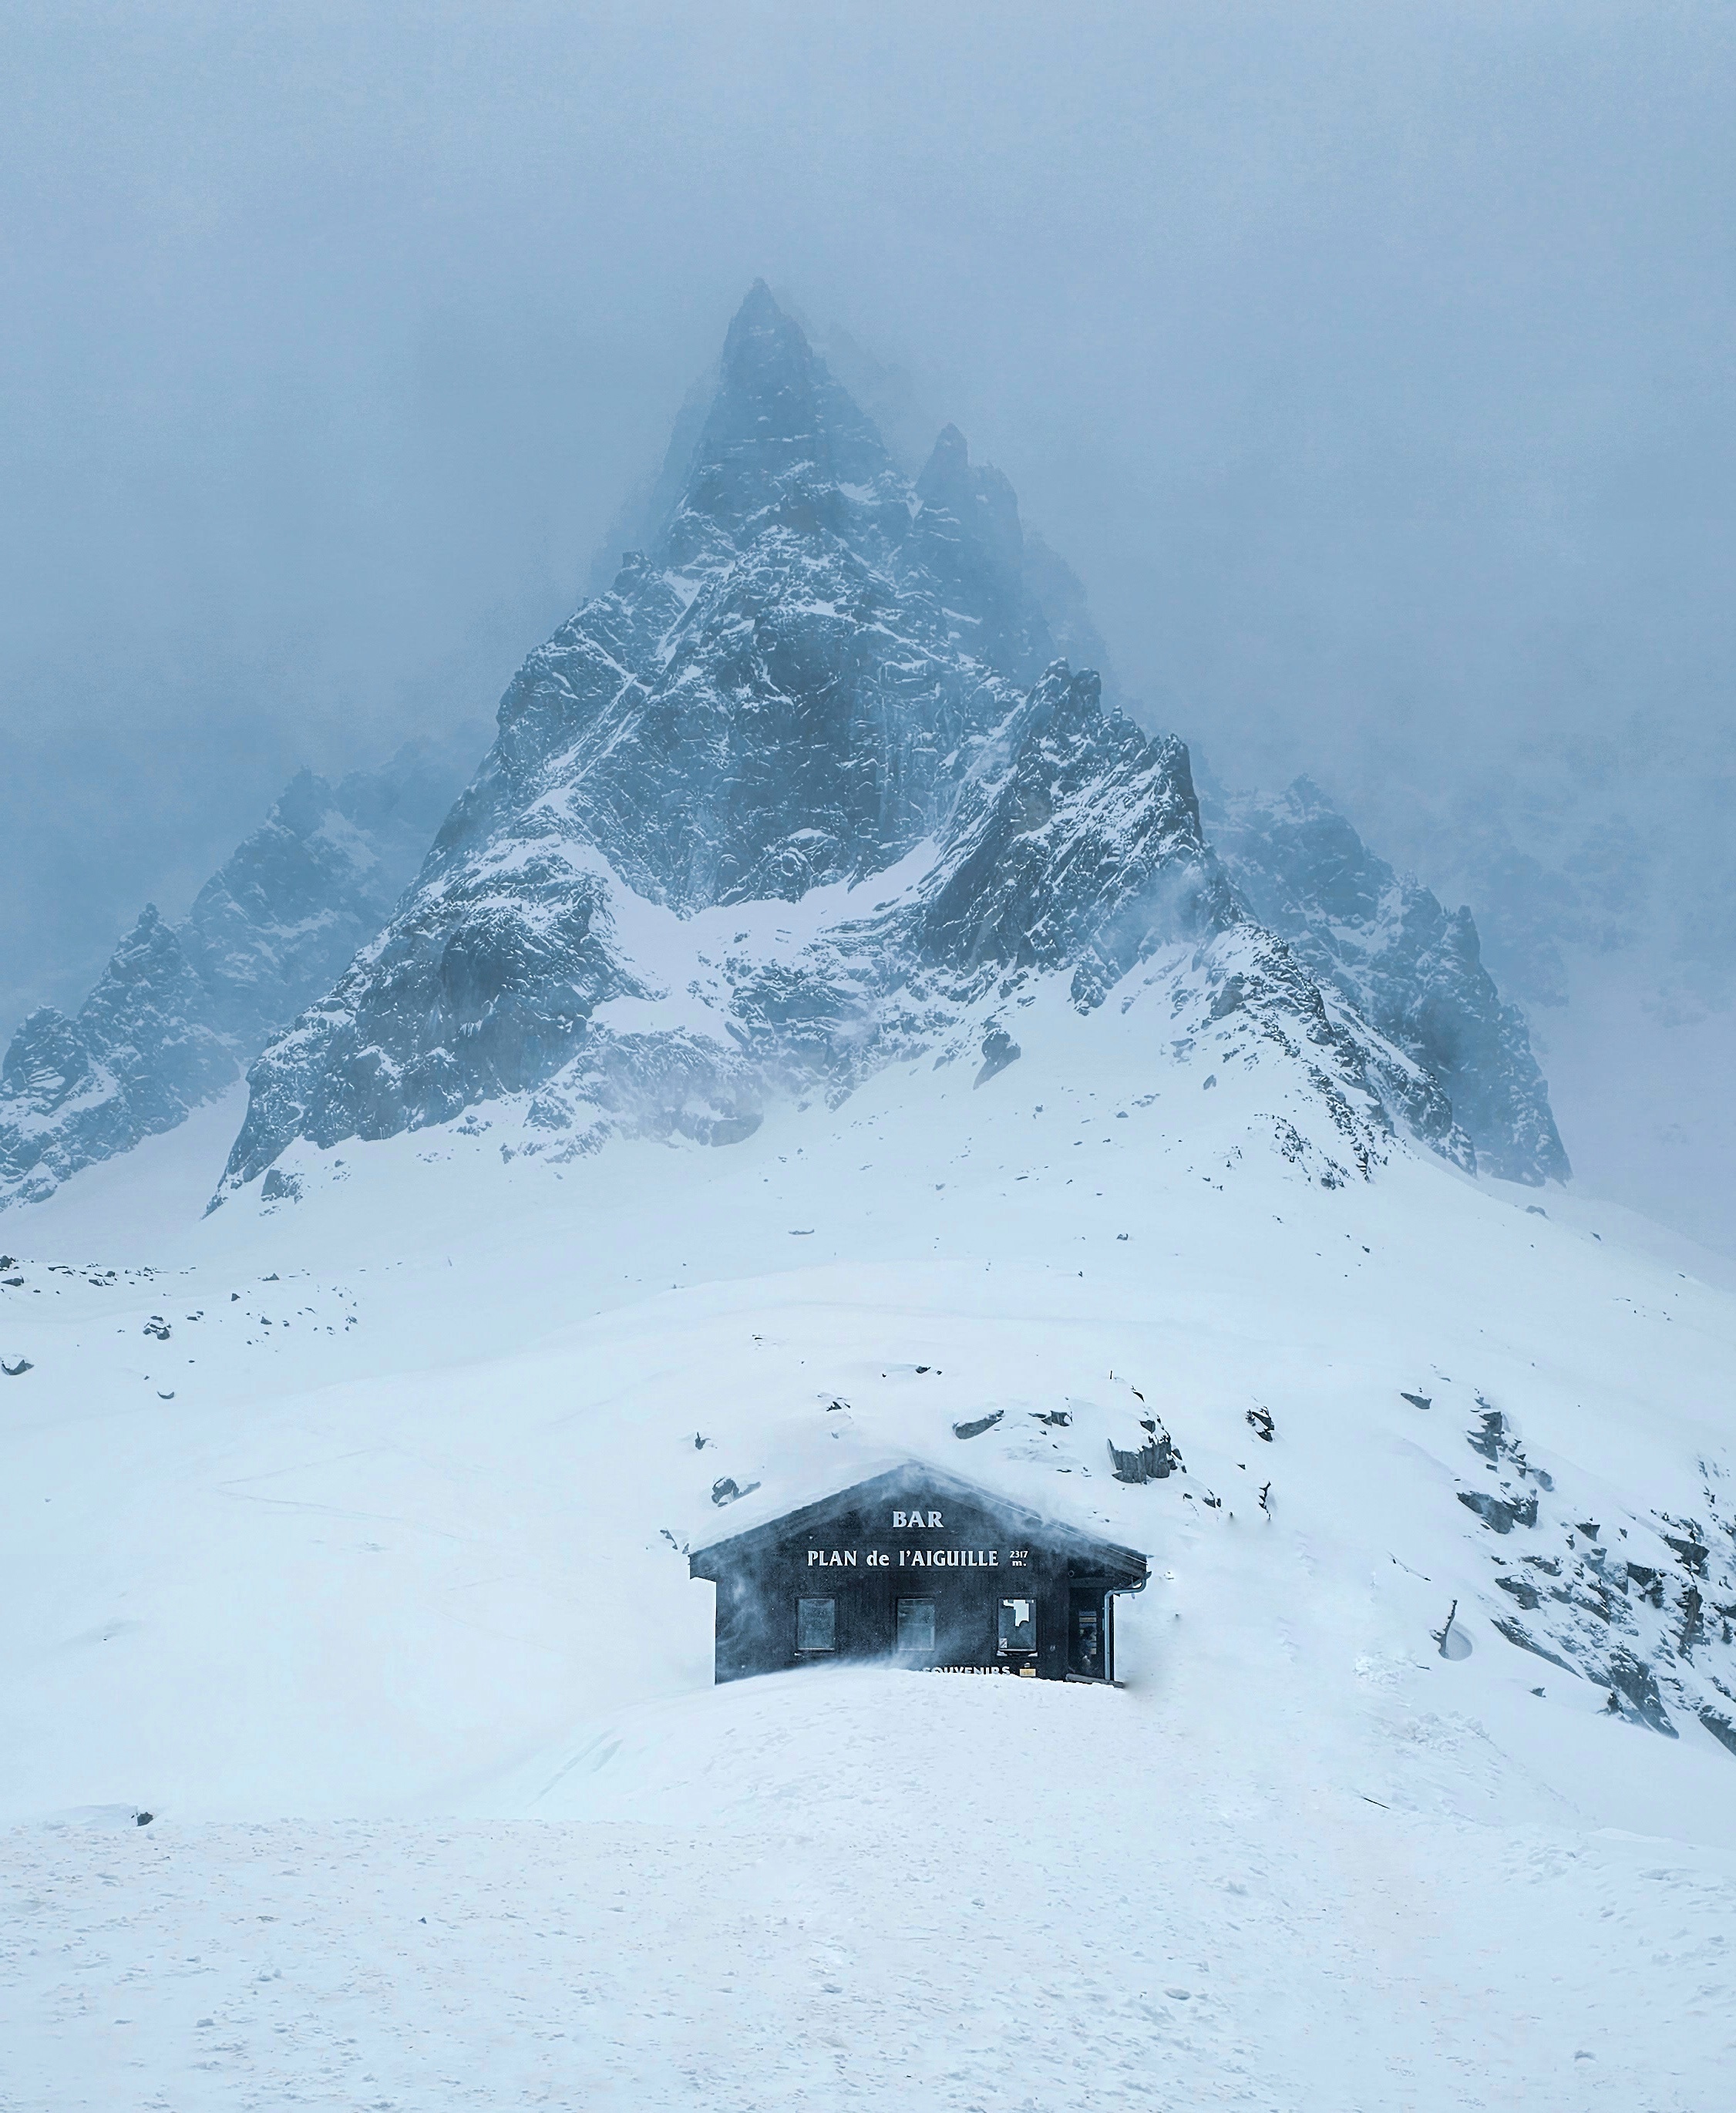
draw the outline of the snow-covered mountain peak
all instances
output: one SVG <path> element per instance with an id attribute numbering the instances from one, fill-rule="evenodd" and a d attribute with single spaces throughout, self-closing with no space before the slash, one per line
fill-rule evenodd
<path id="1" fill-rule="evenodd" d="M 798 325 L 781 311 L 762 281 L 755 283 L 729 328 L 720 364 L 719 385 L 689 466 L 684 492 L 656 548 L 660 559 L 677 564 L 705 554 L 718 536 L 734 542 L 776 518 L 804 527 L 891 479 L 897 474 L 878 432 L 813 350 Z"/>
<path id="2" fill-rule="evenodd" d="M 1099 678 L 1060 659 L 1037 586 L 1059 565 L 1026 536 L 1012 487 L 948 424 L 911 481 L 795 323 L 758 285 L 731 324 L 709 398 L 682 421 L 646 546 L 526 661 L 501 699 L 493 749 L 436 833 L 441 769 L 408 751 L 386 771 L 333 788 L 304 771 L 172 928 L 148 912 L 75 1020 L 38 1015 L 21 1029 L 0 1081 L 0 1198 L 39 1198 L 67 1173 L 180 1120 L 262 1048 L 227 1186 L 252 1181 L 297 1137 L 321 1146 L 449 1121 L 498 1102 L 505 1130 L 531 1120 L 529 1149 L 568 1155 L 623 1130 L 726 1141 L 747 1134 L 775 1094 L 846 1096 L 886 1063 L 1017 1050 L 1017 1017 L 1052 978 L 1076 1015 L 1114 1000 L 1147 1020 L 1160 963 L 1177 1045 L 1205 1026 L 1274 1079 L 1280 1151 L 1310 1130 L 1291 1106 L 1293 1085 L 1328 1125 L 1310 1149 L 1367 1170 L 1405 1131 L 1455 1161 L 1535 1181 L 1567 1171 L 1522 1022 L 1480 969 L 1473 930 L 1374 858 L 1309 786 L 1275 803 L 1224 802 L 1203 824 L 1186 747 L 1104 708 Z"/>
<path id="3" fill-rule="evenodd" d="M 764 285 L 756 285 L 730 326 L 712 399 L 648 550 L 628 553 L 614 581 L 529 656 L 500 702 L 496 742 L 391 921 L 326 996 L 260 1057 L 226 1186 L 247 1184 L 299 1136 L 319 1147 L 445 1122 L 498 1102 L 509 1131 L 531 1110 L 536 1151 L 589 1151 L 613 1131 L 738 1139 L 778 1093 L 843 1097 L 886 1062 L 1017 1043 L 1011 1022 L 1048 976 L 1086 1013 L 1168 949 L 1189 949 L 1191 965 L 1171 993 L 1175 1020 L 1259 1020 L 1237 1047 L 1313 1097 L 1348 1159 L 1367 1169 L 1397 1125 L 1469 1167 L 1475 1152 L 1438 1077 L 1410 1044 L 1368 1016 L 1352 984 L 1316 974 L 1247 917 L 1205 837 L 1184 746 L 1104 710 L 1098 677 L 1056 658 L 1011 486 L 948 426 L 914 483 Z M 799 946 L 779 930 L 802 904 Z M 720 936 L 710 913 L 728 910 L 739 929 Z"/>

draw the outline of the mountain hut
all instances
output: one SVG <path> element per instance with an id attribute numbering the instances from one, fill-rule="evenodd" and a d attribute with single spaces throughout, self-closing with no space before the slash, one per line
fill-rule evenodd
<path id="1" fill-rule="evenodd" d="M 1146 1556 L 1055 1521 L 939 1469 L 912 1460 L 799 1508 L 690 1549 L 690 1574 L 716 1585 L 715 1680 L 720 1682 L 808 1663 L 881 1659 L 916 1668 L 1091 1682 L 1114 1682 L 1114 1597 L 1144 1589 L 1149 1572 Z"/>

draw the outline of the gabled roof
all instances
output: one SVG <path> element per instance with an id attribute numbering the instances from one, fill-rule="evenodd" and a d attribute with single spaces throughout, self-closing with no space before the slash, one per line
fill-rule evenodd
<path id="1" fill-rule="evenodd" d="M 1046 1516 L 1022 1504 L 913 1457 L 799 1507 L 737 1527 L 688 1549 L 693 1575 L 710 1577 L 714 1568 L 763 1545 L 791 1538 L 845 1510 L 893 1499 L 903 1493 L 939 1495 L 980 1506 L 1041 1545 L 1058 1548 L 1108 1571 L 1126 1571 L 1144 1582 L 1149 1560 L 1144 1553 L 1105 1540 Z M 763 1514 L 769 1501 L 763 1499 L 754 1512 Z"/>

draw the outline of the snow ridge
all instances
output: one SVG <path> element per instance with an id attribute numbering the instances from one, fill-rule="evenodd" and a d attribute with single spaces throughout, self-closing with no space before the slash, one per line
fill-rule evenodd
<path id="1" fill-rule="evenodd" d="M 305 769 L 291 781 L 267 816 L 199 891 L 185 921 L 173 927 L 148 904 L 75 1017 L 44 1006 L 23 1021 L 0 1065 L 0 1205 L 44 1201 L 70 1175 L 171 1128 L 232 1084 L 267 1038 L 328 983 L 390 912 L 459 776 L 453 757 L 427 741 L 417 741 L 377 772 L 351 774 L 334 787 Z"/>
<path id="2" fill-rule="evenodd" d="M 1478 1166 L 1502 1178 L 1533 1184 L 1568 1179 L 1570 1171 L 1522 1012 L 1502 999 L 1481 960 L 1478 933 L 1469 908 L 1450 912 L 1414 876 L 1400 874 L 1371 851 L 1312 782 L 1302 778 L 1277 796 L 1239 796 L 1208 802 L 1209 834 L 1240 896 L 1255 917 L 1283 937 L 1314 976 L 1338 992 L 1365 1020 L 1438 1082 Z"/>

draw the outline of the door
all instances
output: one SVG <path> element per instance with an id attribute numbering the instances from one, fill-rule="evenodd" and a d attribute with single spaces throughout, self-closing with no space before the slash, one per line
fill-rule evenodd
<path id="1" fill-rule="evenodd" d="M 1108 1678 L 1106 1594 L 1100 1590 L 1075 1590 L 1070 1594 L 1068 1671 L 1090 1680 Z"/>

